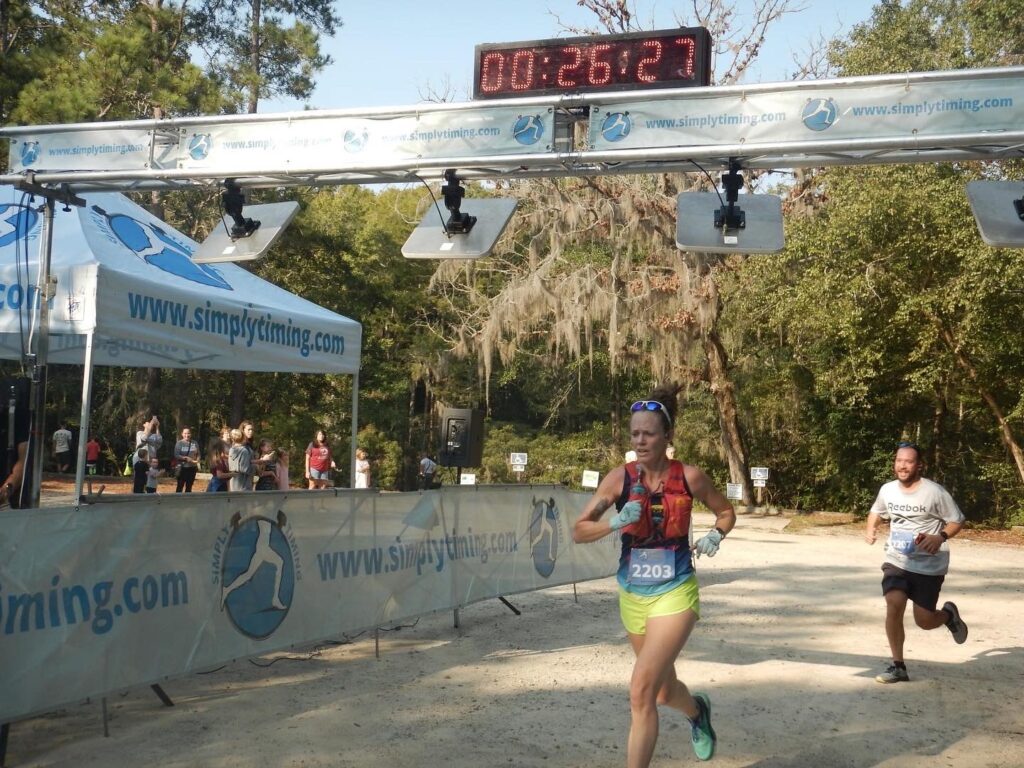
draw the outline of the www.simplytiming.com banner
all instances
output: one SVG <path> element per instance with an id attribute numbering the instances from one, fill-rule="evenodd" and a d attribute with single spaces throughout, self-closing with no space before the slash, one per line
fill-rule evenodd
<path id="1" fill-rule="evenodd" d="M 117 171 L 169 170 L 216 174 L 257 174 L 273 171 L 322 173 L 410 167 L 436 160 L 450 162 L 555 153 L 555 113 L 568 103 L 575 110 L 573 120 L 583 120 L 589 106 L 588 145 L 576 154 L 584 162 L 590 152 L 729 146 L 786 147 L 814 143 L 896 141 L 909 148 L 942 138 L 970 136 L 973 141 L 1019 131 L 1024 110 L 1024 75 L 1019 67 L 881 76 L 747 86 L 708 87 L 671 91 L 523 99 L 513 106 L 482 103 L 418 106 L 377 113 L 336 114 L 310 112 L 292 116 L 264 116 L 252 121 L 215 117 L 153 125 L 151 120 L 104 130 L 103 125 L 43 126 L 11 132 L 10 172 Z"/>
<path id="2" fill-rule="evenodd" d="M 816 140 L 898 139 L 912 137 L 926 145 L 929 137 L 976 132 L 980 129 L 993 132 L 1019 130 L 1024 112 L 1024 77 L 986 80 L 959 80 L 896 84 L 848 85 L 825 85 L 818 91 L 807 84 L 800 90 L 743 93 L 734 91 L 720 97 L 705 88 L 706 96 L 688 99 L 616 101 L 612 106 L 594 106 L 589 126 L 591 148 L 599 151 L 615 149 L 644 149 L 711 144 L 778 144 Z"/>
<path id="3" fill-rule="evenodd" d="M 419 494 L 352 490 L 146 496 L 85 507 L 4 511 L 0 524 L 0 723 L 79 701 L 217 666 L 228 661 L 309 643 L 491 598 L 609 576 L 617 563 L 617 537 L 586 545 L 572 543 L 571 527 L 589 496 L 556 486 L 453 487 Z"/>

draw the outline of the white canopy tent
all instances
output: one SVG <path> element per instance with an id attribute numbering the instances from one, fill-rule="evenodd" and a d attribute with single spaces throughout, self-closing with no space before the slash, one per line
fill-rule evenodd
<path id="1" fill-rule="evenodd" d="M 355 449 L 361 333 L 360 323 L 323 308 L 263 280 L 232 264 L 195 264 L 190 257 L 198 245 L 117 192 L 85 194 L 86 207 L 55 208 L 52 231 L 51 298 L 48 304 L 48 363 L 84 364 L 81 432 L 87 433 L 93 365 L 349 374 L 353 376 L 352 453 Z M 46 240 L 40 201 L 10 186 L 0 186 L 0 358 L 21 359 L 38 329 L 41 289 L 39 281 Z M 84 440 L 80 440 L 76 498 L 80 496 L 84 461 Z"/>

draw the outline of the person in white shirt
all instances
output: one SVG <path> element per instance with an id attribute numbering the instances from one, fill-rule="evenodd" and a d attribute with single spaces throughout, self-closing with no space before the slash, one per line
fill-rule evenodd
<path id="1" fill-rule="evenodd" d="M 354 488 L 361 489 L 369 488 L 371 479 L 370 464 L 367 458 L 366 452 L 362 449 L 357 449 L 356 454 Z"/>
<path id="2" fill-rule="evenodd" d="M 58 473 L 68 472 L 70 468 L 72 434 L 62 422 L 53 435 L 53 451 L 56 461 Z"/>
<path id="3" fill-rule="evenodd" d="M 420 469 L 419 474 L 421 482 L 421 489 L 428 490 L 433 487 L 434 476 L 436 472 L 437 464 L 430 455 L 424 455 L 420 462 Z"/>
<path id="4" fill-rule="evenodd" d="M 930 630 L 945 626 L 959 645 L 967 641 L 968 629 L 955 604 L 947 601 L 940 610 L 936 608 L 940 591 L 949 565 L 949 548 L 947 541 L 961 531 L 965 517 L 950 495 L 941 485 L 922 477 L 923 463 L 918 445 L 902 441 L 897 448 L 894 463 L 895 480 L 882 486 L 868 516 L 865 538 L 868 544 L 875 544 L 880 520 L 890 521 L 890 531 L 885 547 L 885 560 L 882 566 L 882 590 L 886 603 L 885 630 L 894 662 L 875 679 L 882 684 L 909 681 L 904 658 L 904 615 L 908 600 L 912 602 L 915 622 L 921 629 Z"/>

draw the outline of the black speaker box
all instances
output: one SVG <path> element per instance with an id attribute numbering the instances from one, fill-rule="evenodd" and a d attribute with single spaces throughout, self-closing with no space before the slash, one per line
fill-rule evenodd
<path id="1" fill-rule="evenodd" d="M 451 467 L 464 468 L 481 466 L 483 453 L 484 415 L 482 411 L 471 409 L 445 408 L 441 416 L 438 462 L 442 467 Z"/>

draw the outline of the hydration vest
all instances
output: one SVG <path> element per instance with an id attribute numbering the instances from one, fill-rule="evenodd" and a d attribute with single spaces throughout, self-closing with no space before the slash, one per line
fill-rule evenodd
<path id="1" fill-rule="evenodd" d="M 638 477 L 637 462 L 630 462 L 625 465 L 625 477 L 623 491 L 618 508 L 629 501 L 639 501 L 643 507 L 640 520 L 623 528 L 622 533 L 632 536 L 634 545 L 652 540 L 688 539 L 690 528 L 693 497 L 686 480 L 683 463 L 677 460 L 670 460 L 669 473 L 659 494 L 662 500 L 662 520 L 656 521 L 651 502 L 653 494 L 650 489 L 644 488 L 641 493 L 634 490 Z"/>

